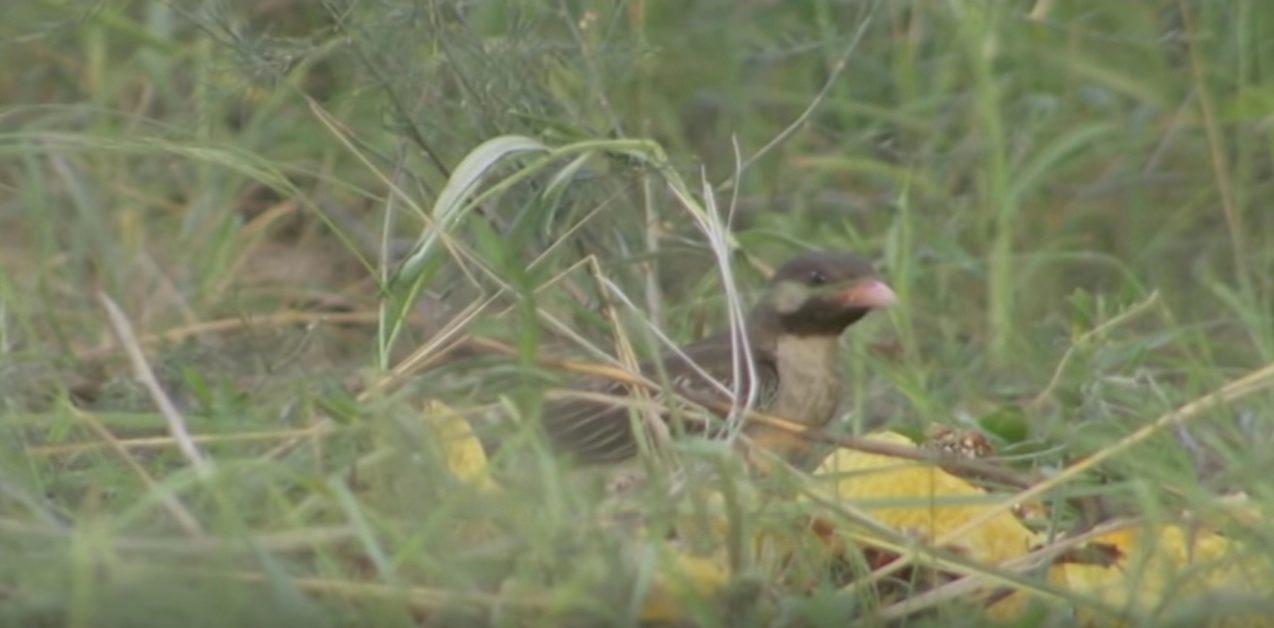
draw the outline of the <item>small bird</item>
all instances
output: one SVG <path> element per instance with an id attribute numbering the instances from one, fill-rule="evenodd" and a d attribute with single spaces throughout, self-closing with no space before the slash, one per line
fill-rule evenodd
<path id="1" fill-rule="evenodd" d="M 892 306 L 898 299 L 866 260 L 842 252 L 819 252 L 802 255 L 783 264 L 769 281 L 763 297 L 745 320 L 745 332 L 751 349 L 756 386 L 753 409 L 811 427 L 823 427 L 832 419 L 841 397 L 842 385 L 838 353 L 841 332 L 873 310 Z M 541 418 L 551 446 L 583 463 L 618 463 L 635 456 L 639 449 L 627 407 L 592 399 L 572 399 L 545 404 Z M 730 399 L 721 390 L 734 390 L 734 372 L 747 376 L 748 370 L 728 331 L 694 343 L 660 359 L 671 387 L 697 401 L 708 395 L 722 402 Z M 744 431 L 753 443 L 795 464 L 803 464 L 811 446 L 807 440 L 770 426 L 745 424 Z M 602 391 L 612 395 L 627 395 L 627 387 L 615 382 Z M 658 365 L 648 364 L 640 368 L 646 377 L 658 381 Z M 745 384 L 738 399 L 745 399 L 750 391 Z"/>

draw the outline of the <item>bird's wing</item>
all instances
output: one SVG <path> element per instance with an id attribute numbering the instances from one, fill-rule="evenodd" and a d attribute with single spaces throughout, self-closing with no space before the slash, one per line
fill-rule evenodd
<path id="1" fill-rule="evenodd" d="M 741 346 L 736 354 L 728 334 L 723 334 L 696 343 L 685 348 L 683 352 L 688 361 L 677 354 L 664 359 L 670 383 L 675 389 L 695 400 L 714 400 L 729 401 L 729 394 L 736 392 L 735 373 L 743 379 L 738 391 L 740 403 L 747 398 L 749 391 L 750 375 L 754 375 L 759 384 L 755 400 L 755 406 L 762 407 L 767 405 L 777 390 L 778 378 L 774 357 L 769 352 L 753 346 L 753 372 L 749 373 Z M 705 373 L 711 380 L 704 378 Z"/>
<path id="2" fill-rule="evenodd" d="M 637 444 L 629 411 L 625 405 L 598 400 L 577 398 L 546 404 L 542 412 L 542 422 L 550 441 L 556 449 L 573 454 L 582 462 L 597 463 L 619 461 L 637 455 Z M 673 388 L 695 400 L 716 399 L 728 402 L 729 397 L 721 390 L 734 391 L 734 364 L 733 353 L 728 336 L 719 336 L 698 342 L 683 349 L 680 355 L 673 354 L 663 358 L 665 372 Z M 763 407 L 776 391 L 778 380 L 772 356 L 758 350 L 754 355 L 755 374 L 760 384 L 755 405 Z M 626 396 L 629 388 L 620 384 L 610 384 L 594 390 L 610 396 Z M 658 381 L 658 371 L 653 364 L 643 365 L 642 370 L 650 379 Z M 739 359 L 740 373 L 747 377 L 746 363 Z M 741 389 L 741 399 L 746 397 L 748 390 L 746 386 Z M 652 391 L 653 396 L 660 397 L 659 391 Z"/>

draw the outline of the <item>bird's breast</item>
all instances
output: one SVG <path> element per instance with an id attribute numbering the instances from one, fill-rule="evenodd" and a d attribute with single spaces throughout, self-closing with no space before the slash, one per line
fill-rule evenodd
<path id="1" fill-rule="evenodd" d="M 814 425 L 823 425 L 830 421 L 840 400 L 841 384 L 838 354 L 839 346 L 837 337 L 784 335 L 780 337 L 775 347 L 775 361 L 779 384 L 776 397 L 770 413 L 792 420 Z"/>

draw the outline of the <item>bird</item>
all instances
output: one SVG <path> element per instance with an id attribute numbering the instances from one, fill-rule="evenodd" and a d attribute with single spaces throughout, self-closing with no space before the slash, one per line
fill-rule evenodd
<path id="1" fill-rule="evenodd" d="M 745 379 L 738 400 L 749 396 L 748 374 L 753 372 L 756 391 L 753 409 L 815 429 L 830 423 L 841 400 L 843 386 L 839 366 L 839 338 L 847 328 L 873 311 L 893 306 L 898 298 L 867 260 L 838 250 L 804 253 L 782 264 L 768 281 L 762 296 L 744 320 L 743 330 L 751 350 L 752 369 L 743 361 L 745 354 L 728 330 L 664 355 L 658 363 L 641 364 L 640 373 L 654 381 L 661 381 L 660 369 L 672 389 L 695 401 L 709 398 L 728 403 L 731 398 L 722 391 L 735 390 L 733 376 L 742 373 Z M 585 465 L 619 463 L 635 458 L 640 450 L 636 429 L 644 429 L 643 422 L 630 420 L 629 407 L 592 396 L 554 400 L 543 405 L 540 419 L 551 448 Z M 752 444 L 797 465 L 809 465 L 810 441 L 768 425 L 744 423 L 744 433 Z M 628 395 L 628 385 L 610 382 L 599 392 L 617 396 Z M 669 412 L 659 417 L 666 422 Z"/>

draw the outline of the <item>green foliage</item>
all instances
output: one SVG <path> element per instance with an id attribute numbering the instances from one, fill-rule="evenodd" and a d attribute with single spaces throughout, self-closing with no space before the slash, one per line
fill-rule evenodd
<path id="1" fill-rule="evenodd" d="M 564 473 L 533 427 L 548 385 L 567 380 L 542 367 L 546 357 L 614 362 L 627 342 L 638 359 L 660 352 L 659 334 L 681 342 L 727 326 L 727 311 L 750 299 L 765 270 L 805 247 L 849 249 L 877 259 L 903 306 L 854 328 L 846 357 L 854 395 L 841 430 L 887 425 L 918 435 L 931 421 L 992 431 L 1021 470 L 1053 469 L 1104 447 L 1162 414 L 1274 360 L 1274 248 L 1272 3 L 1236 2 L 794 2 L 253 1 L 146 2 L 14 3 L 0 28 L 6 71 L 0 74 L 0 560 L 0 623 L 8 625 L 412 625 L 427 606 L 439 621 L 632 623 L 660 540 L 637 537 L 594 478 Z M 1268 506 L 1271 397 L 1254 396 L 1118 457 L 1074 493 L 1100 493 L 1122 513 L 1200 511 L 1218 493 L 1241 490 Z M 491 496 L 443 478 L 439 449 L 421 423 L 421 399 L 445 399 L 478 425 L 505 493 Z M 140 386 L 95 297 L 99 290 L 123 305 L 159 380 L 217 469 L 202 481 L 173 444 L 150 392 Z M 837 626 L 886 602 L 847 597 L 806 569 L 811 596 L 780 590 L 778 559 L 739 572 L 762 580 L 771 612 L 795 622 Z M 667 483 L 754 489 L 714 446 L 685 445 L 677 453 L 708 477 L 660 477 L 636 500 L 656 531 L 703 505 L 667 496 Z M 745 500 L 730 515 L 791 532 L 809 511 L 778 514 Z M 725 297 L 719 265 L 730 263 L 742 295 Z M 507 355 L 455 344 L 472 337 L 505 345 Z M 728 611 L 704 604 L 694 618 L 730 624 Z M 418 591 L 393 597 L 356 588 L 365 582 Z"/>

